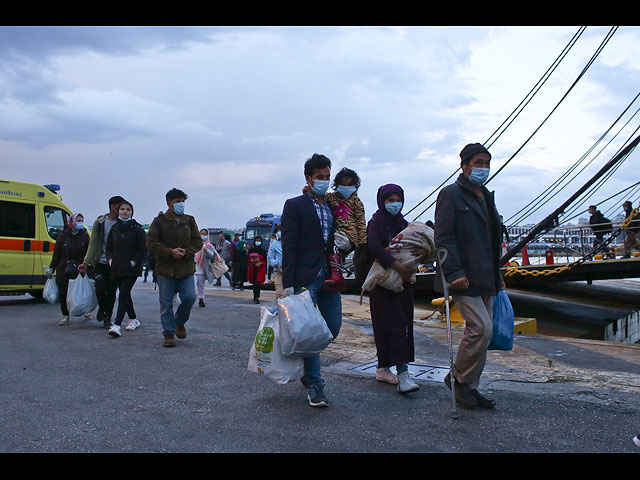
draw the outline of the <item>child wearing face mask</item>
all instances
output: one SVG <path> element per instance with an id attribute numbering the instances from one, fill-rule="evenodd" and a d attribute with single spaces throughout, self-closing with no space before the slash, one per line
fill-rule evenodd
<path id="1" fill-rule="evenodd" d="M 213 257 L 218 255 L 214 247 L 209 240 L 209 233 L 207 229 L 203 229 L 199 232 L 203 242 L 201 250 L 196 253 L 194 257 L 195 267 L 195 273 L 197 292 L 197 296 L 199 300 L 199 307 L 205 307 L 204 296 L 204 291 L 205 281 L 209 281 L 210 285 L 215 281 L 213 270 L 211 264 L 211 260 Z"/>
<path id="2" fill-rule="evenodd" d="M 261 285 L 265 282 L 267 253 L 262 245 L 262 239 L 260 236 L 256 236 L 254 240 L 254 246 L 249 250 L 248 257 L 248 281 L 252 283 L 254 296 L 254 303 L 259 304 L 260 291 Z"/>
<path id="3" fill-rule="evenodd" d="M 326 197 L 336 223 L 336 235 L 348 239 L 352 249 L 356 251 L 353 256 L 357 257 L 359 251 L 367 241 L 366 223 L 364 206 L 357 193 L 361 183 L 358 174 L 352 170 L 345 167 L 339 171 L 334 180 L 333 189 L 336 191 L 327 193 Z M 335 255 L 332 259 L 332 277 L 327 281 L 338 283 L 341 276 L 340 271 L 344 259 L 342 255 Z"/>

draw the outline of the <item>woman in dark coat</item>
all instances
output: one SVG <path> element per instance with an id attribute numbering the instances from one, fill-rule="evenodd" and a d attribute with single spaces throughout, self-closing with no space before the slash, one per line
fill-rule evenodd
<path id="1" fill-rule="evenodd" d="M 118 207 L 118 219 L 111 229 L 108 236 L 105 249 L 106 256 L 111 268 L 111 277 L 116 279 L 119 291 L 118 307 L 114 323 L 109 329 L 108 334 L 118 338 L 121 334 L 121 325 L 125 314 L 132 304 L 131 291 L 138 277 L 142 275 L 143 264 L 146 251 L 146 235 L 143 229 L 133 218 L 133 205 L 128 202 L 123 202 Z M 126 330 L 133 330 L 141 324 L 134 316 L 128 323 Z"/>
<path id="2" fill-rule="evenodd" d="M 249 250 L 248 257 L 248 281 L 252 283 L 254 296 L 254 303 L 259 304 L 260 291 L 261 285 L 265 282 L 267 253 L 262 246 L 262 239 L 260 236 L 256 236 L 254 240 L 254 246 Z"/>
<path id="3" fill-rule="evenodd" d="M 67 325 L 69 322 L 69 313 L 66 300 L 68 288 L 68 283 L 70 278 L 76 278 L 78 274 L 77 268 L 72 267 L 82 264 L 89 245 L 90 238 L 83 224 L 84 218 L 82 214 L 78 213 L 72 215 L 69 219 L 63 230 L 58 234 L 54 248 L 53 256 L 49 266 L 49 276 L 55 271 L 56 283 L 58 285 L 60 305 L 63 317 L 57 325 Z M 83 317 L 87 319 L 92 316 L 88 314 Z"/>
<path id="4" fill-rule="evenodd" d="M 370 307 L 378 360 L 375 379 L 398 385 L 399 393 L 406 393 L 420 389 L 412 380 L 408 371 L 408 363 L 414 360 L 413 325 L 413 288 L 409 280 L 414 272 L 393 258 L 387 248 L 390 241 L 408 225 L 400 211 L 404 202 L 404 191 L 399 185 L 389 184 L 379 188 L 377 196 L 378 211 L 374 214 L 367 227 L 368 244 L 373 260 L 377 259 L 384 268 L 393 268 L 403 277 L 403 291 L 397 293 L 377 285 L 370 293 Z M 393 375 L 390 370 L 392 366 L 396 366 L 397 376 Z"/>
<path id="5" fill-rule="evenodd" d="M 232 289 L 234 290 L 237 288 L 244 291 L 244 284 L 247 280 L 247 263 L 248 257 L 246 248 L 246 244 L 243 240 L 239 240 L 233 253 L 232 262 Z"/>

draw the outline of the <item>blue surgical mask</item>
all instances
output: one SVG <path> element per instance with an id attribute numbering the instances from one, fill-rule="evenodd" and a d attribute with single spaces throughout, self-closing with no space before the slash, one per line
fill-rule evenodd
<path id="1" fill-rule="evenodd" d="M 279 240 L 281 240 L 281 232 L 278 232 L 276 235 L 276 239 Z"/>
<path id="2" fill-rule="evenodd" d="M 184 213 L 185 206 L 184 202 L 178 202 L 173 205 L 173 210 L 175 214 L 179 215 L 183 215 Z"/>
<path id="3" fill-rule="evenodd" d="M 203 235 L 201 237 L 203 241 L 207 241 L 208 237 L 209 236 Z"/>
<path id="4" fill-rule="evenodd" d="M 83 222 L 76 222 L 75 227 L 76 230 L 80 230 L 84 229 L 84 227 Z"/>
<path id="5" fill-rule="evenodd" d="M 120 216 L 119 215 L 118 219 L 124 222 L 127 222 L 131 220 L 131 217 L 127 218 L 124 218 Z"/>
<path id="6" fill-rule="evenodd" d="M 478 186 L 483 185 L 487 180 L 489 176 L 490 168 L 472 167 L 472 171 L 470 177 L 469 175 L 469 180 L 474 184 Z"/>
<path id="7" fill-rule="evenodd" d="M 255 242 L 255 246 L 259 246 L 263 243 L 260 241 L 255 241 L 254 244 Z"/>
<path id="8" fill-rule="evenodd" d="M 394 216 L 398 214 L 402 208 L 403 204 L 402 202 L 389 202 L 391 203 L 386 203 L 385 206 L 386 210 L 392 215 L 394 215 Z"/>
<path id="9" fill-rule="evenodd" d="M 312 189 L 313 193 L 317 195 L 317 196 L 321 196 L 325 194 L 329 187 L 329 180 L 315 180 Z"/>
<path id="10" fill-rule="evenodd" d="M 337 191 L 343 198 L 348 199 L 352 194 L 356 192 L 357 188 L 354 186 L 346 186 L 340 185 L 337 187 Z"/>

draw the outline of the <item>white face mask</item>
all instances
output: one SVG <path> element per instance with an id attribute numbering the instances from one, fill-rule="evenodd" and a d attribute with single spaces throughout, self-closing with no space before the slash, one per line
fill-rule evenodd
<path id="1" fill-rule="evenodd" d="M 255 246 L 259 246 L 263 243 L 261 241 L 255 241 Z"/>

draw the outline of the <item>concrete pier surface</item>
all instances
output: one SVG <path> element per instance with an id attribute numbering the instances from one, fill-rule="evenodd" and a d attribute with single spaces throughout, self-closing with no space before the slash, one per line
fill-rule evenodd
<path id="1" fill-rule="evenodd" d="M 140 327 L 133 332 L 122 330 L 121 338 L 112 338 L 97 320 L 72 317 L 70 325 L 58 326 L 60 307 L 25 296 L 0 298 L 0 357 L 2 368 L 0 395 L 0 451 L 4 453 L 269 453 L 273 452 L 318 453 L 640 453 L 631 439 L 640 432 L 640 345 L 536 335 L 516 335 L 512 352 L 490 351 L 480 390 L 497 401 L 496 409 L 458 410 L 458 419 L 452 419 L 450 393 L 441 380 L 449 368 L 446 324 L 429 310 L 415 309 L 416 358 L 410 369 L 421 390 L 403 396 L 391 385 L 375 381 L 376 353 L 367 303 L 349 295 L 343 296 L 343 325 L 339 336 L 321 355 L 329 407 L 322 409 L 308 407 L 305 390 L 298 381 L 281 386 L 247 370 L 249 351 L 260 323 L 260 306 L 253 303 L 251 290 L 232 291 L 226 286 L 206 288 L 206 307 L 194 306 L 187 327 L 188 336 L 173 348 L 163 348 L 157 293 L 153 285 L 139 280 L 132 293 Z M 262 306 L 274 306 L 274 292 L 262 291 Z M 458 346 L 463 330 L 459 325 L 453 330 L 454 348 Z"/>

